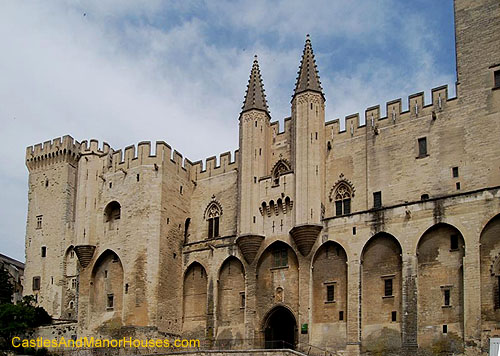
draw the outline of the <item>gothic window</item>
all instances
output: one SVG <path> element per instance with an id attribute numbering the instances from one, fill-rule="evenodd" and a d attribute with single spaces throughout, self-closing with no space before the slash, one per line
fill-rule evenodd
<path id="1" fill-rule="evenodd" d="M 207 208 L 205 212 L 205 217 L 207 221 L 208 225 L 208 238 L 214 238 L 219 236 L 219 228 L 220 218 L 222 214 L 222 210 L 220 205 L 217 201 L 212 201 Z"/>
<path id="2" fill-rule="evenodd" d="M 278 186 L 279 184 L 279 180 L 280 176 L 290 171 L 290 167 L 288 163 L 285 160 L 281 159 L 274 166 L 272 172 L 272 178 L 273 186 Z"/>
<path id="3" fill-rule="evenodd" d="M 350 187 L 346 183 L 342 182 L 337 188 L 335 192 L 335 210 L 337 216 L 346 215 L 351 213 L 351 205 L 352 191 Z"/>

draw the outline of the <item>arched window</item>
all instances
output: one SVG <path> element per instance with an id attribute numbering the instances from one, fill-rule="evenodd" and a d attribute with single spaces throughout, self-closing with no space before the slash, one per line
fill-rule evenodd
<path id="1" fill-rule="evenodd" d="M 222 209 L 220 205 L 217 201 L 212 201 L 208 206 L 205 211 L 205 218 L 208 223 L 208 238 L 214 238 L 219 236 L 219 228 L 220 218 L 222 214 Z"/>
<path id="2" fill-rule="evenodd" d="M 352 190 L 345 182 L 341 182 L 335 191 L 334 200 L 335 198 L 335 210 L 337 216 L 346 215 L 351 213 L 351 206 Z"/>
<path id="3" fill-rule="evenodd" d="M 119 203 L 115 201 L 109 203 L 106 207 L 104 211 L 104 218 L 105 222 L 110 222 L 114 220 L 119 220 L 121 215 L 121 207 Z"/>
<path id="4" fill-rule="evenodd" d="M 274 166 L 272 170 L 272 178 L 273 186 L 278 186 L 279 184 L 279 179 L 281 175 L 290 171 L 290 166 L 285 160 L 281 159 L 274 165 Z"/>

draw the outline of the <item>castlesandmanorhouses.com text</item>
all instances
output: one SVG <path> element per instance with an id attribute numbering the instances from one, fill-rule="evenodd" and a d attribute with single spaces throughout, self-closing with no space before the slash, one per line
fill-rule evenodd
<path id="1" fill-rule="evenodd" d="M 176 339 L 172 341 L 165 339 L 134 339 L 131 337 L 125 337 L 118 339 L 103 339 L 91 337 L 87 337 L 79 338 L 75 340 L 62 337 L 58 339 L 48 339 L 40 337 L 33 339 L 23 339 L 19 337 L 12 337 L 12 346 L 16 348 L 22 347 L 41 348 L 113 348 L 185 348 L 200 347 L 200 343 L 199 339 Z"/>

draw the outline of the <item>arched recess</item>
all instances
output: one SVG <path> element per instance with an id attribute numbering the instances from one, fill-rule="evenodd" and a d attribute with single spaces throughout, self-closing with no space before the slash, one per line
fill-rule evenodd
<path id="1" fill-rule="evenodd" d="M 193 262 L 188 268 L 184 276 L 183 291 L 183 335 L 187 335 L 191 337 L 205 337 L 205 332 L 207 320 L 207 276 L 205 268 L 197 262 Z"/>
<path id="2" fill-rule="evenodd" d="M 70 245 L 68 248 L 64 256 L 64 280 L 65 284 L 63 288 L 63 293 L 62 318 L 67 319 L 74 320 L 77 316 L 79 281 L 79 264 L 78 259 L 74 250 L 74 246 Z"/>
<path id="3" fill-rule="evenodd" d="M 387 350 L 401 347 L 401 330 L 400 326 L 401 320 L 402 290 L 402 251 L 401 246 L 395 237 L 385 232 L 379 232 L 368 241 L 363 250 L 362 256 L 362 346 L 367 351 L 382 347 Z M 383 345 L 379 344 L 382 339 Z"/>
<path id="4" fill-rule="evenodd" d="M 123 281 L 124 275 L 123 266 L 119 257 L 114 251 L 108 249 L 103 252 L 96 261 L 92 270 L 91 279 L 91 287 L 90 300 L 91 312 L 94 317 L 89 320 L 98 320 L 104 317 L 107 319 L 119 319 L 121 322 L 123 305 Z"/>
<path id="5" fill-rule="evenodd" d="M 237 258 L 230 256 L 223 264 L 220 270 L 218 284 L 217 324 L 217 338 L 226 340 L 231 339 L 244 339 L 244 316 L 246 300 L 245 289 L 245 276 L 243 264 Z"/>
<path id="6" fill-rule="evenodd" d="M 297 336 L 298 330 L 296 318 L 294 314 L 290 309 L 283 305 L 277 305 L 265 314 L 263 319 L 262 328 L 264 331 L 264 349 L 294 349 L 297 342 Z"/>
<path id="7" fill-rule="evenodd" d="M 463 317 L 464 313 L 463 302 L 463 257 L 465 253 L 465 241 L 459 230 L 448 224 L 441 223 L 431 227 L 423 234 L 418 243 L 417 248 L 418 271 L 417 275 L 418 307 L 418 342 L 420 346 L 430 346 L 443 335 L 444 331 L 448 334 L 453 334 L 459 338 L 463 338 Z"/>
<path id="8" fill-rule="evenodd" d="M 312 271 L 313 287 L 311 338 L 311 344 L 323 347 L 344 348 L 346 344 L 347 297 L 347 255 L 343 247 L 338 243 L 331 241 L 327 241 L 318 250 L 313 260 Z"/>
<path id="9" fill-rule="evenodd" d="M 257 264 L 257 272 L 256 291 L 258 320 L 263 320 L 265 311 L 272 309 L 275 305 L 285 305 L 294 310 L 298 310 L 299 304 L 299 288 L 298 259 L 292 248 L 287 244 L 280 241 L 276 241 L 267 247 L 261 255 Z M 288 323 L 284 322 L 283 327 L 288 327 Z M 264 334 L 260 335 L 264 338 Z"/>
<path id="10" fill-rule="evenodd" d="M 121 217 L 121 206 L 117 201 L 113 201 L 109 203 L 108 203 L 104 210 L 104 217 L 103 217 L 105 225 L 106 226 L 108 231 L 110 231 L 118 229 L 118 223 Z"/>
<path id="11" fill-rule="evenodd" d="M 481 304 L 482 328 L 494 331 L 500 329 L 497 324 L 500 320 L 500 213 L 489 221 L 481 232 L 480 239 L 480 264 L 481 286 Z"/>

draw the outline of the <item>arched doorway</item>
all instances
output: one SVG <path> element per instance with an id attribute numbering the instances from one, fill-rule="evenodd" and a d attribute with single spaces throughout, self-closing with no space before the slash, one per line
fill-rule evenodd
<path id="1" fill-rule="evenodd" d="M 265 342 L 265 349 L 280 349 L 284 348 L 291 349 L 295 348 L 297 326 L 295 318 L 290 310 L 282 306 L 277 306 L 269 312 L 264 324 Z"/>

